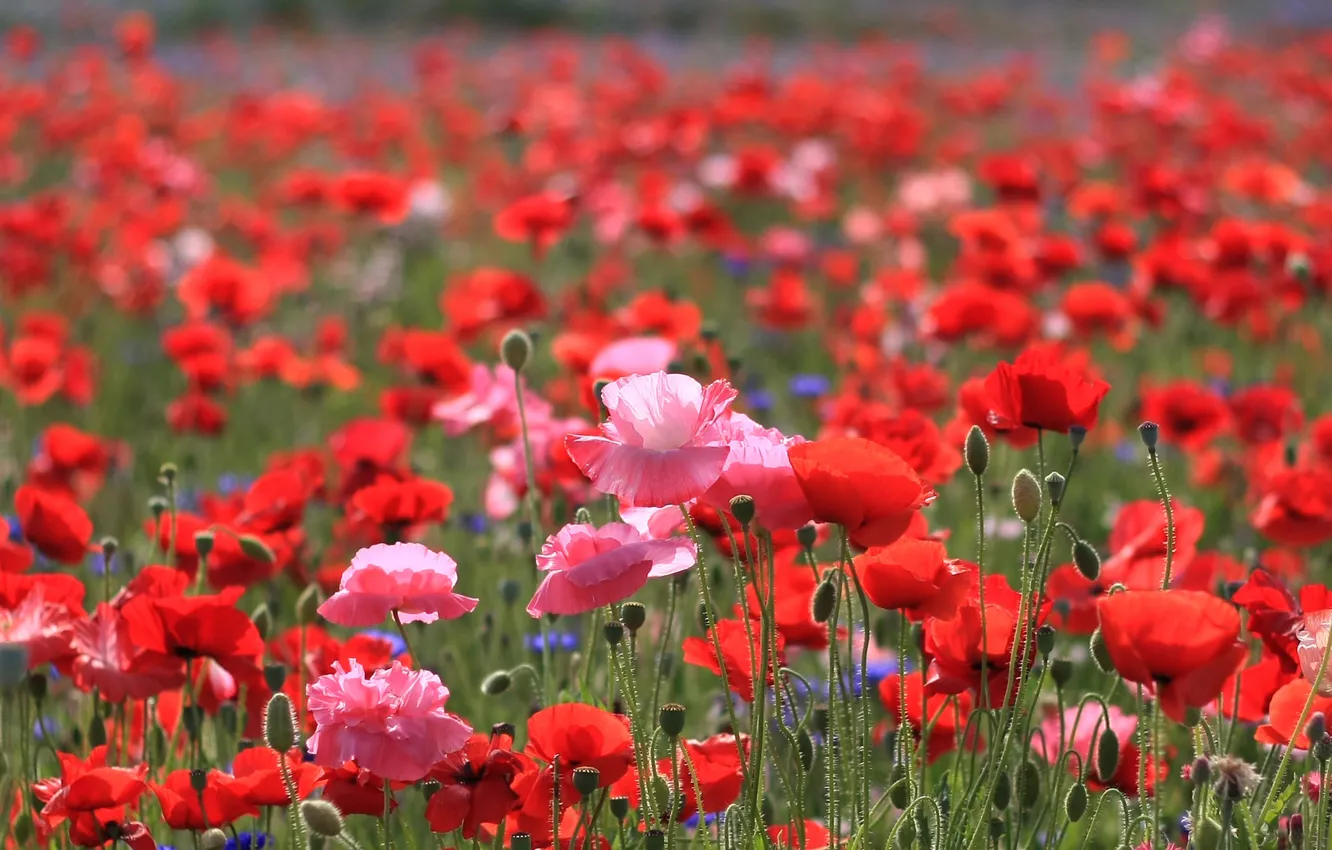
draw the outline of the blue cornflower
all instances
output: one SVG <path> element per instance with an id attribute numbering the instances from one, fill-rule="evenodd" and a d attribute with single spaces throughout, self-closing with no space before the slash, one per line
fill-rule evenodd
<path id="1" fill-rule="evenodd" d="M 700 819 L 698 813 L 694 813 L 682 823 L 686 829 L 698 829 L 700 824 Z M 710 826 L 716 823 L 720 817 L 720 813 L 707 813 L 703 815 L 703 824 Z"/>
<path id="2" fill-rule="evenodd" d="M 748 273 L 750 266 L 750 261 L 748 257 L 736 254 L 729 254 L 724 256 L 722 261 L 725 269 L 732 277 L 741 277 Z"/>
<path id="3" fill-rule="evenodd" d="M 551 651 L 557 651 L 572 652 L 578 647 L 578 636 L 571 632 L 553 632 L 549 635 Z M 525 646 L 529 651 L 538 652 L 543 652 L 543 636 L 539 634 L 529 634 L 524 637 Z"/>
<path id="4" fill-rule="evenodd" d="M 237 834 L 235 838 L 229 838 L 224 846 L 226 850 L 260 850 L 273 844 L 272 837 L 260 832 L 243 832 Z"/>
<path id="5" fill-rule="evenodd" d="M 227 496 L 242 491 L 247 490 L 254 480 L 251 476 L 244 476 L 232 473 L 224 473 L 218 477 L 217 484 L 217 489 L 220 495 Z"/>
<path id="6" fill-rule="evenodd" d="M 1230 382 L 1224 378 L 1219 377 L 1215 377 L 1208 382 L 1208 386 L 1218 395 L 1222 397 L 1229 397 L 1232 389 Z"/>
<path id="7" fill-rule="evenodd" d="M 367 629 L 362 631 L 364 635 L 389 642 L 391 646 L 391 654 L 395 657 L 402 654 L 407 651 L 407 646 L 405 641 L 399 633 L 382 630 Z"/>
<path id="8" fill-rule="evenodd" d="M 788 387 L 791 394 L 800 398 L 816 398 L 827 394 L 831 387 L 831 382 L 826 376 L 815 374 L 800 374 L 794 376 L 790 379 Z"/>
<path id="9" fill-rule="evenodd" d="M 106 570 L 107 561 L 104 552 L 95 552 L 90 555 L 88 561 L 89 567 L 95 575 L 102 575 Z M 114 573 L 118 571 L 117 561 L 113 559 L 111 563 L 110 573 Z"/>
<path id="10" fill-rule="evenodd" d="M 4 518 L 8 528 L 8 537 L 9 541 L 17 543 L 22 542 L 22 532 L 20 526 L 18 517 L 15 515 L 5 515 Z"/>
<path id="11" fill-rule="evenodd" d="M 758 412 L 766 412 L 772 409 L 774 402 L 773 396 L 769 391 L 759 388 L 746 391 L 745 397 L 750 407 Z"/>
<path id="12" fill-rule="evenodd" d="M 1118 443 L 1114 450 L 1115 457 L 1122 463 L 1134 463 L 1138 461 L 1143 451 L 1141 442 L 1136 440 L 1125 440 Z"/>
<path id="13" fill-rule="evenodd" d="M 39 718 L 34 724 L 33 733 L 34 738 L 38 740 L 44 740 L 59 733 L 59 726 L 55 718 L 46 716 Z"/>
<path id="14" fill-rule="evenodd" d="M 460 516 L 460 521 L 463 528 L 470 533 L 479 535 L 485 533 L 488 528 L 488 520 L 483 514 L 475 513 L 465 513 Z"/>

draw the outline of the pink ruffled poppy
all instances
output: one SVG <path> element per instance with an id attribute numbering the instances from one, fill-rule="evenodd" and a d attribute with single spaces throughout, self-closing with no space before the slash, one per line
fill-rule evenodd
<path id="1" fill-rule="evenodd" d="M 594 377 L 640 375 L 664 370 L 677 354 L 678 348 L 675 342 L 661 337 L 635 337 L 611 342 L 600 350 L 589 365 L 588 373 Z"/>
<path id="2" fill-rule="evenodd" d="M 433 551 L 418 543 L 402 542 L 394 544 L 377 544 L 359 551 L 341 577 L 340 589 L 320 606 L 319 613 L 330 622 L 347 627 L 366 627 L 378 625 L 394 610 L 403 622 L 433 622 L 440 618 L 453 619 L 473 610 L 480 600 L 454 593 L 458 565 L 446 554 Z"/>
<path id="3" fill-rule="evenodd" d="M 725 381 L 715 381 L 705 388 L 690 376 L 660 372 L 617 380 L 603 388 L 602 399 L 610 419 L 601 425 L 601 436 L 571 435 L 565 439 L 569 456 L 600 492 L 613 494 L 634 507 L 654 507 L 679 504 L 702 495 L 720 477 L 730 450 L 720 426 L 738 392 Z"/>
<path id="4" fill-rule="evenodd" d="M 728 510 L 730 500 L 738 495 L 749 495 L 754 501 L 756 522 L 768 530 L 786 530 L 798 528 L 813 520 L 813 512 L 793 471 L 788 454 L 788 447 L 805 442 L 803 437 L 786 438 L 778 430 L 763 428 L 743 414 L 732 413 L 725 426 L 729 433 L 730 452 L 724 464 L 722 474 L 701 499 L 720 511 Z"/>
<path id="5" fill-rule="evenodd" d="M 519 419 L 517 389 L 513 370 L 502 364 L 493 368 L 479 364 L 473 367 L 470 387 L 467 392 L 437 403 L 432 409 L 432 416 L 443 423 L 446 433 L 457 437 L 475 427 L 492 423 L 508 424 L 517 423 Z M 530 428 L 534 422 L 550 419 L 551 407 L 545 400 L 525 389 L 523 399 Z"/>
<path id="6" fill-rule="evenodd" d="M 390 668 L 379 670 L 367 678 L 358 661 L 351 659 L 347 670 L 335 661 L 333 673 L 319 677 L 307 687 L 307 705 L 317 725 L 307 745 L 317 764 L 328 767 L 340 767 L 349 760 L 382 779 L 411 782 L 423 778 L 438 761 L 464 746 L 473 729 L 444 708 L 450 692 L 437 675 L 428 671 L 412 670 L 395 661 Z"/>
<path id="7" fill-rule="evenodd" d="M 661 540 L 645 539 L 632 525 L 612 523 L 598 528 L 589 524 L 569 524 L 547 539 L 537 559 L 538 568 L 547 572 L 526 610 L 535 618 L 545 614 L 573 615 L 625 600 L 644 586 L 649 578 L 671 575 L 691 568 L 697 562 L 693 541 L 677 537 Z"/>

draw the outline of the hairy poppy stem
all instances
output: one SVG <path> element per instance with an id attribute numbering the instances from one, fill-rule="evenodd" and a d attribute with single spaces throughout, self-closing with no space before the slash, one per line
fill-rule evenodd
<path id="1" fill-rule="evenodd" d="M 537 490 L 534 458 L 525 407 L 523 382 L 521 369 L 514 369 L 514 381 L 524 459 L 527 490 L 524 500 L 530 528 L 529 534 L 533 558 L 539 553 L 539 541 L 543 539 L 537 502 Z M 544 616 L 539 619 L 542 641 L 542 675 L 543 705 L 554 705 L 555 697 L 552 651 L 548 623 Z"/>
<path id="2" fill-rule="evenodd" d="M 1166 519 L 1166 548 L 1162 590 L 1168 590 L 1172 579 L 1173 559 L 1175 548 L 1175 527 L 1171 499 L 1159 460 L 1158 452 L 1155 447 L 1150 447 L 1148 451 L 1149 465 L 1158 490 L 1158 494 L 1162 502 Z"/>

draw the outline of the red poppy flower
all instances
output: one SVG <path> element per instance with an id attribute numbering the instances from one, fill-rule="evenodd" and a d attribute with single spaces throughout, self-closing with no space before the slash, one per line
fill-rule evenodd
<path id="1" fill-rule="evenodd" d="M 1011 658 L 1015 659 L 1017 667 L 1013 672 L 1014 685 L 1008 699 L 1015 698 L 1021 678 L 1035 660 L 1036 646 L 1028 628 L 1032 619 L 1038 628 L 1049 615 L 1051 603 L 1047 600 L 1041 608 L 1028 614 L 1029 623 L 1019 621 L 1021 594 L 1010 586 L 1006 577 L 999 575 L 986 576 L 985 584 L 984 629 L 980 599 L 979 573 L 971 571 L 968 595 L 952 616 L 946 619 L 927 617 L 924 621 L 926 655 L 932 659 L 927 672 L 926 686 L 930 692 L 955 693 L 970 691 L 979 697 L 984 688 L 991 707 L 1002 707 L 1006 695 Z M 985 658 L 986 682 L 980 679 L 981 659 Z M 1027 607 L 1035 608 L 1034 596 Z M 1013 652 L 1015 642 L 1020 649 Z"/>
<path id="2" fill-rule="evenodd" d="M 681 806 L 677 813 L 677 820 L 685 821 L 697 815 L 700 810 L 694 785 L 702 796 L 702 813 L 709 814 L 722 812 L 738 798 L 743 788 L 743 770 L 740 759 L 741 746 L 748 754 L 748 741 L 743 739 L 738 748 L 735 736 L 728 734 L 717 734 L 703 741 L 681 740 L 680 745 L 678 792 Z M 638 807 L 641 801 L 637 770 L 632 768 L 612 789 L 612 795 L 628 797 L 631 807 Z M 656 774 L 670 785 L 673 781 L 674 768 L 671 756 L 666 756 L 656 761 Z M 695 772 L 691 773 L 688 766 L 692 762 Z M 689 761 L 682 755 L 687 750 Z"/>
<path id="3" fill-rule="evenodd" d="M 23 543 L 10 539 L 11 530 L 8 522 L 0 517 L 0 573 L 19 573 L 27 571 L 32 564 L 34 557 L 33 549 Z"/>
<path id="4" fill-rule="evenodd" d="M 255 480 L 246 492 L 242 505 L 242 512 L 236 519 L 236 523 L 256 532 L 265 533 L 283 531 L 301 522 L 306 502 L 310 494 L 310 483 L 307 476 L 295 469 L 282 469 L 268 471 Z"/>
<path id="5" fill-rule="evenodd" d="M 279 753 L 267 746 L 254 746 L 243 750 L 235 756 L 231 769 L 236 781 L 230 786 L 245 802 L 257 806 L 289 806 L 291 802 L 279 761 Z M 295 748 L 286 754 L 287 766 L 295 786 L 297 800 L 305 800 L 325 782 L 322 769 L 312 763 L 302 761 L 300 750 Z"/>
<path id="6" fill-rule="evenodd" d="M 1296 671 L 1288 668 L 1282 658 L 1266 650 L 1259 661 L 1238 671 L 1224 684 L 1219 701 L 1219 707 L 1223 716 L 1233 719 L 1237 716 L 1242 722 L 1255 724 L 1263 722 L 1269 715 L 1271 700 L 1279 689 L 1299 675 Z M 1237 686 L 1239 690 L 1238 713 L 1235 699 Z"/>
<path id="7" fill-rule="evenodd" d="M 1142 419 L 1158 423 L 1162 438 L 1187 450 L 1195 450 L 1204 447 L 1228 428 L 1231 421 L 1230 410 L 1224 399 L 1203 385 L 1190 380 L 1177 380 L 1158 386 L 1147 383 L 1140 390 Z"/>
<path id="8" fill-rule="evenodd" d="M 517 323 L 535 321 L 545 317 L 547 310 L 546 299 L 541 290 L 531 278 L 511 270 L 495 267 L 481 267 L 451 279 L 440 299 L 441 310 L 460 340 L 465 343 L 472 341 L 485 330 L 492 329 L 498 332 Z"/>
<path id="9" fill-rule="evenodd" d="M 561 801 L 569 805 L 577 803 L 580 797 L 573 785 L 573 771 L 581 766 L 596 767 L 600 772 L 600 787 L 609 787 L 627 772 L 634 759 L 631 736 L 627 722 L 623 717 L 584 703 L 565 703 L 542 709 L 527 720 L 528 743 L 525 751 L 528 756 L 550 765 L 557 754 L 560 759 Z M 532 814 L 543 812 L 549 817 L 553 787 L 553 769 L 548 767 L 540 771 L 525 773 L 514 789 L 524 799 L 523 811 Z"/>
<path id="10" fill-rule="evenodd" d="M 356 766 L 355 762 L 346 762 L 343 766 L 336 768 L 322 768 L 325 785 L 321 797 L 335 805 L 343 815 L 367 815 L 382 818 L 384 803 L 384 780 Z M 396 810 L 398 806 L 397 800 L 390 796 L 390 811 Z M 406 783 L 396 782 L 390 784 L 391 789 L 405 787 Z"/>
<path id="11" fill-rule="evenodd" d="M 1322 467 L 1280 469 L 1267 480 L 1259 503 L 1250 518 L 1251 523 L 1262 535 L 1281 545 L 1296 547 L 1316 546 L 1332 538 L 1332 470 Z"/>
<path id="12" fill-rule="evenodd" d="M 926 725 L 932 724 L 925 750 L 929 763 L 956 749 L 959 734 L 964 730 L 972 708 L 972 696 L 964 691 L 955 697 L 942 693 L 928 693 L 923 675 L 919 670 L 906 674 L 906 694 L 905 717 L 910 724 L 916 746 L 920 747 L 921 735 Z M 893 729 L 900 728 L 903 717 L 901 678 L 900 674 L 891 674 L 880 681 L 878 687 L 879 697 L 888 714 Z"/>
<path id="13" fill-rule="evenodd" d="M 130 639 L 143 650 L 175 656 L 188 662 L 195 659 L 210 658 L 241 682 L 261 682 L 261 660 L 264 649 L 262 639 L 249 616 L 233 606 L 240 593 L 238 589 L 218 595 L 187 597 L 135 597 L 123 606 L 122 613 L 129 626 Z"/>
<path id="14" fill-rule="evenodd" d="M 494 224 L 495 233 L 505 240 L 529 244 L 535 257 L 541 257 L 547 249 L 554 245 L 573 222 L 573 205 L 570 199 L 562 198 L 550 193 L 538 193 L 518 199 L 495 215 Z"/>
<path id="15" fill-rule="evenodd" d="M 390 174 L 365 171 L 356 171 L 341 175 L 334 179 L 331 191 L 332 196 L 339 208 L 348 213 L 373 216 L 383 224 L 394 224 L 404 219 L 410 208 L 409 186 L 405 180 Z"/>
<path id="16" fill-rule="evenodd" d="M 806 820 L 803 825 L 789 824 L 779 824 L 768 827 L 768 836 L 775 846 L 784 850 L 826 850 L 833 846 L 831 835 L 825 825 L 815 820 Z M 801 838 L 803 833 L 803 843 Z"/>
<path id="17" fill-rule="evenodd" d="M 102 602 L 93 617 L 80 619 L 73 624 L 71 673 L 75 686 L 86 692 L 97 689 L 102 698 L 115 704 L 131 699 L 140 700 L 156 696 L 165 690 L 178 688 L 184 680 L 184 670 L 179 658 L 143 649 L 131 641 L 128 622 L 114 606 Z"/>
<path id="18" fill-rule="evenodd" d="M 1163 711 L 1171 718 L 1184 723 L 1188 708 L 1202 708 L 1214 700 L 1227 680 L 1247 658 L 1247 648 L 1238 639 L 1240 620 L 1237 610 L 1228 603 L 1205 592 L 1176 590 L 1168 591 L 1131 590 L 1102 598 L 1098 603 L 1102 634 L 1115 668 L 1125 680 L 1154 688 Z"/>
<path id="19" fill-rule="evenodd" d="M 195 433 L 206 436 L 217 436 L 225 429 L 228 419 L 227 410 L 208 396 L 196 390 L 187 393 L 169 404 L 167 410 L 167 421 L 172 430 L 178 433 Z"/>
<path id="20" fill-rule="evenodd" d="M 762 658 L 762 650 L 758 647 L 759 627 L 757 623 L 748 624 L 738 619 L 721 619 L 715 626 L 730 687 L 745 701 L 752 702 L 755 698 L 755 685 L 750 658 Z M 718 660 L 712 637 L 712 628 L 705 637 L 691 636 L 683 640 L 683 659 L 685 663 L 705 668 L 720 676 L 723 667 Z M 779 663 L 784 664 L 785 641 L 779 632 L 776 638 Z M 774 671 L 770 662 L 767 667 L 767 686 L 774 683 Z M 752 643 L 750 639 L 751 631 L 754 637 Z"/>
<path id="21" fill-rule="evenodd" d="M 794 474 L 818 521 L 843 525 L 859 546 L 887 545 L 903 535 L 918 510 L 934 501 L 935 493 L 898 454 L 863 438 L 845 437 L 814 441 L 790 447 L 788 454 Z"/>
<path id="22" fill-rule="evenodd" d="M 526 756 L 512 751 L 512 735 L 505 733 L 492 733 L 492 735 L 474 734 L 462 749 L 445 757 L 428 775 L 440 783 L 440 787 L 428 804 L 425 815 L 433 832 L 446 833 L 461 828 L 464 839 L 476 838 L 482 824 L 497 826 L 522 802 L 518 792 L 514 790 L 516 779 L 536 768 Z"/>
<path id="23" fill-rule="evenodd" d="M 996 429 L 989 419 L 990 401 L 985 388 L 985 378 L 972 378 L 962 383 L 958 391 L 958 417 L 953 427 L 963 438 L 972 426 L 979 426 L 990 441 L 1000 437 L 1015 449 L 1029 448 L 1037 443 L 1038 432 L 1035 428 L 1019 427 L 1000 431 Z M 957 439 L 955 443 L 961 444 L 963 439 Z"/>
<path id="24" fill-rule="evenodd" d="M 1312 689 L 1311 683 L 1302 678 L 1296 678 L 1281 687 L 1273 696 L 1270 703 L 1268 722 L 1257 729 L 1255 737 L 1259 743 L 1271 745 L 1288 746 L 1307 751 L 1311 746 L 1305 729 L 1296 728 Z M 1332 716 L 1332 696 L 1315 696 L 1310 714 L 1319 712 L 1326 716 Z"/>
<path id="25" fill-rule="evenodd" d="M 208 771 L 202 795 L 191 785 L 191 770 L 179 769 L 168 774 L 162 784 L 150 783 L 150 787 L 161 806 L 163 818 L 170 828 L 178 830 L 200 830 L 223 827 L 245 816 L 259 816 L 259 809 L 247 801 L 238 790 L 236 778 L 217 770 Z"/>
<path id="26" fill-rule="evenodd" d="M 1259 445 L 1280 440 L 1299 431 L 1303 424 L 1304 418 L 1299 397 L 1289 388 L 1271 385 L 1256 385 L 1238 391 L 1230 397 L 1229 404 L 1237 436 L 1247 445 Z"/>
<path id="27" fill-rule="evenodd" d="M 1300 666 L 1298 633 L 1306 614 L 1332 608 L 1332 589 L 1320 584 L 1306 584 L 1301 588 L 1298 598 L 1278 579 L 1266 569 L 1261 568 L 1254 571 L 1232 597 L 1234 603 L 1249 612 L 1248 630 L 1261 639 L 1263 643 L 1281 662 L 1284 669 L 1295 672 Z"/>
<path id="28" fill-rule="evenodd" d="M 409 528 L 430 523 L 442 523 L 447 516 L 447 510 L 453 499 L 452 490 L 442 483 L 419 478 L 400 480 L 385 475 L 374 483 L 357 491 L 350 501 L 349 506 L 354 518 L 368 520 L 387 532 L 399 535 Z"/>
<path id="29" fill-rule="evenodd" d="M 887 546 L 874 547 L 855 557 L 853 562 L 863 587 L 871 602 L 879 608 L 902 611 L 913 620 L 919 620 L 926 616 L 949 618 L 965 597 L 972 583 L 970 572 L 962 562 L 948 560 L 943 543 L 926 539 L 910 539 L 904 537 Z"/>
<path id="30" fill-rule="evenodd" d="M 776 592 L 774 603 L 774 616 L 777 629 L 788 647 L 797 646 L 815 650 L 826 649 L 828 644 L 828 626 L 814 620 L 811 608 L 812 600 L 818 581 L 812 570 L 804 563 L 802 550 L 791 547 L 774 553 L 774 568 L 773 575 Z M 749 616 L 756 620 L 761 617 L 762 607 L 757 588 L 765 587 L 763 571 L 755 570 L 754 583 L 746 588 Z M 749 551 L 757 551 L 756 546 Z"/>
<path id="31" fill-rule="evenodd" d="M 1099 379 L 1088 377 L 1085 372 L 1071 365 L 1048 347 L 1025 349 L 1013 364 L 1000 363 L 985 381 L 985 388 L 990 401 L 990 422 L 999 431 L 1026 426 L 1065 434 L 1074 424 L 1090 429 L 1096 422 L 1100 403 L 1110 388 L 1109 384 Z"/>
<path id="32" fill-rule="evenodd" d="M 82 508 L 71 500 L 61 495 L 43 491 L 29 485 L 22 485 L 15 495 L 15 506 L 24 536 L 39 552 L 60 563 L 73 565 L 81 563 L 87 551 L 93 530 L 92 522 Z"/>

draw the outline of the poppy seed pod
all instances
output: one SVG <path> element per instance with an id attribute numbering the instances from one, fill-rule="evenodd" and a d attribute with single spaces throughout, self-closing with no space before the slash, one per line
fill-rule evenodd
<path id="1" fill-rule="evenodd" d="M 483 680 L 481 687 L 482 692 L 489 696 L 496 696 L 504 693 L 511 687 L 512 681 L 510 672 L 503 670 L 493 672 L 487 676 Z"/>
<path id="2" fill-rule="evenodd" d="M 421 792 L 423 797 L 427 802 L 439 791 L 442 786 L 438 780 L 434 779 L 429 779 L 421 784 Z"/>
<path id="3" fill-rule="evenodd" d="M 627 797 L 619 796 L 612 796 L 609 800 L 609 805 L 612 816 L 618 821 L 622 821 L 627 817 L 630 806 L 630 801 Z"/>
<path id="4" fill-rule="evenodd" d="M 1150 452 L 1154 452 L 1158 444 L 1159 438 L 1159 425 L 1154 422 L 1147 421 L 1140 424 L 1138 429 L 1140 437 L 1143 443 Z"/>
<path id="5" fill-rule="evenodd" d="M 116 538 L 108 536 L 102 539 L 99 544 L 105 558 L 108 563 L 113 559 L 119 549 L 119 544 Z"/>
<path id="6" fill-rule="evenodd" d="M 168 510 L 169 505 L 166 499 L 161 496 L 154 496 L 149 498 L 147 504 L 150 512 L 153 516 L 155 521 L 160 521 L 161 517 Z"/>
<path id="7" fill-rule="evenodd" d="M 672 703 L 661 707 L 659 714 L 659 724 L 663 732 L 671 738 L 678 738 L 683 732 L 686 716 L 686 708 L 681 705 Z"/>
<path id="8" fill-rule="evenodd" d="M 272 629 L 273 623 L 269 608 L 266 603 L 262 603 L 251 613 L 251 619 L 261 639 L 267 639 Z"/>
<path id="9" fill-rule="evenodd" d="M 620 615 L 620 621 L 631 636 L 635 635 L 644 624 L 646 620 L 646 610 L 643 604 L 636 602 L 626 602 L 621 606 Z"/>
<path id="10" fill-rule="evenodd" d="M 1014 478 L 1011 490 L 1012 503 L 1016 514 L 1025 523 L 1029 524 L 1035 521 L 1040 512 L 1043 500 L 1041 485 L 1034 474 L 1026 469 L 1022 469 Z"/>
<path id="11" fill-rule="evenodd" d="M 1309 741 L 1313 743 L 1317 743 L 1323 740 L 1326 735 L 1326 718 L 1322 712 L 1314 712 L 1307 722 L 1305 732 Z"/>
<path id="12" fill-rule="evenodd" d="M 618 646 L 623 639 L 625 630 L 623 623 L 612 621 L 603 624 L 603 634 L 608 644 L 612 647 Z"/>
<path id="13" fill-rule="evenodd" d="M 966 437 L 964 443 L 964 456 L 969 470 L 976 476 L 982 476 L 988 467 L 990 451 L 989 443 L 980 427 L 973 424 Z"/>
<path id="14" fill-rule="evenodd" d="M 730 510 L 742 527 L 747 529 L 755 517 L 755 503 L 751 496 L 741 494 L 732 498 L 729 503 Z"/>
<path id="15" fill-rule="evenodd" d="M 48 686 L 48 682 L 47 678 L 44 674 L 34 672 L 28 676 L 28 690 L 34 701 L 40 704 L 46 697 Z"/>
<path id="16" fill-rule="evenodd" d="M 510 850 L 532 850 L 532 837 L 529 833 L 523 832 L 519 832 L 513 834 L 510 840 Z"/>
<path id="17" fill-rule="evenodd" d="M 1037 648 L 1042 657 L 1048 657 L 1054 648 L 1055 640 L 1055 629 L 1050 624 L 1043 624 L 1037 629 L 1036 640 Z"/>
<path id="18" fill-rule="evenodd" d="M 264 727 L 264 738 L 268 746 L 280 753 L 285 753 L 295 745 L 296 740 L 294 711 L 290 700 L 285 693 L 277 692 L 270 699 L 266 709 Z"/>
<path id="19" fill-rule="evenodd" d="M 227 837 L 223 831 L 214 827 L 204 832 L 200 838 L 199 847 L 203 850 L 224 850 L 227 843 Z"/>
<path id="20" fill-rule="evenodd" d="M 502 338 L 500 349 L 501 357 L 505 365 L 515 372 L 521 372 L 529 361 L 532 351 L 532 341 L 530 336 L 519 328 L 510 331 Z"/>
<path id="21" fill-rule="evenodd" d="M 333 803 L 323 799 L 307 799 L 301 803 L 300 810 L 302 817 L 312 833 L 326 837 L 335 837 L 341 834 L 343 827 L 343 819 L 341 811 Z"/>
<path id="22" fill-rule="evenodd" d="M 664 850 L 666 837 L 664 831 L 654 829 L 648 831 L 645 836 L 645 847 L 649 850 Z"/>
<path id="23" fill-rule="evenodd" d="M 796 534 L 797 541 L 805 551 L 812 551 L 817 540 L 817 528 L 812 524 L 808 524 L 797 529 Z"/>
<path id="24" fill-rule="evenodd" d="M 176 464 L 172 462 L 164 462 L 159 469 L 159 479 L 165 484 L 169 486 L 173 484 L 177 478 L 179 470 Z"/>
<path id="25" fill-rule="evenodd" d="M 199 531 L 194 534 L 194 542 L 197 553 L 201 559 L 206 559 L 210 556 L 215 544 L 215 534 L 211 531 Z"/>
<path id="26" fill-rule="evenodd" d="M 1076 454 L 1080 449 L 1087 435 L 1088 431 L 1086 427 L 1079 425 L 1074 425 L 1069 428 L 1068 434 L 1073 451 Z"/>
<path id="27" fill-rule="evenodd" d="M 1084 540 L 1080 539 L 1075 542 L 1072 551 L 1073 561 L 1078 572 L 1089 581 L 1094 581 L 1099 577 L 1101 569 L 1101 559 L 1095 548 Z"/>
<path id="28" fill-rule="evenodd" d="M 1109 783 L 1118 768 L 1120 754 L 1120 743 L 1117 735 L 1113 730 L 1107 728 L 1101 732 L 1097 745 L 1094 762 L 1098 778 L 1103 782 Z"/>
<path id="29" fill-rule="evenodd" d="M 501 599 L 507 607 L 516 603 L 520 597 L 521 591 L 520 585 L 516 580 L 510 579 L 506 579 L 500 583 L 499 588 Z"/>
<path id="30" fill-rule="evenodd" d="M 202 769 L 194 769 L 189 771 L 189 780 L 191 788 L 197 793 L 201 794 L 207 789 L 207 772 Z"/>
<path id="31" fill-rule="evenodd" d="M 1055 472 L 1051 472 L 1046 477 L 1046 485 L 1049 493 L 1052 506 L 1058 507 L 1062 504 L 1066 483 L 1066 479 L 1061 473 Z"/>
<path id="32" fill-rule="evenodd" d="M 598 788 L 600 784 L 600 771 L 597 767 L 585 766 L 580 766 L 573 771 L 573 786 L 580 795 L 585 798 L 593 794 Z"/>
<path id="33" fill-rule="evenodd" d="M 263 669 L 264 680 L 270 691 L 277 692 L 282 691 L 282 685 L 286 682 L 287 670 L 284 664 L 278 663 L 271 663 L 265 665 Z"/>
<path id="34" fill-rule="evenodd" d="M 1062 688 L 1071 680 L 1074 670 L 1072 662 L 1067 659 L 1055 659 L 1049 662 L 1050 675 L 1057 688 Z"/>

